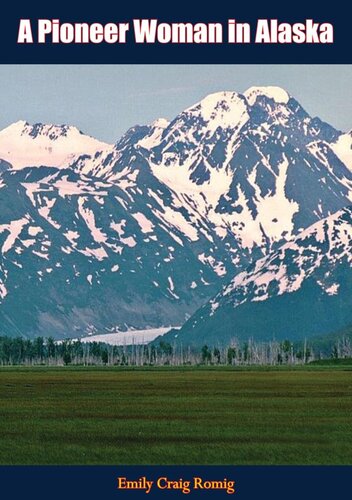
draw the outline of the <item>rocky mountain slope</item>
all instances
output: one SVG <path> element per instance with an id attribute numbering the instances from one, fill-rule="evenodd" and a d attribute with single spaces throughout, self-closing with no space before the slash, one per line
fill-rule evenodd
<path id="1" fill-rule="evenodd" d="M 235 338 L 245 341 L 252 337 L 258 340 L 287 339 L 294 340 L 330 333 L 352 323 L 352 206 L 345 208 L 307 228 L 294 239 L 253 264 L 246 270 L 238 274 L 213 298 L 190 318 L 180 331 L 168 333 L 167 337 L 172 340 L 182 341 L 185 345 L 209 343 L 211 345 L 228 344 Z"/>

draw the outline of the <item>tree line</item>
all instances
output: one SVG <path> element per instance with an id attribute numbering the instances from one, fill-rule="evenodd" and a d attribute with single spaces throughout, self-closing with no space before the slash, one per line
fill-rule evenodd
<path id="1" fill-rule="evenodd" d="M 52 338 L 37 337 L 31 340 L 20 337 L 15 338 L 4 336 L 0 338 L 0 365 L 46 365 L 50 366 L 73 365 L 93 366 L 97 365 L 118 366 L 146 366 L 219 365 L 297 365 L 328 357 L 337 359 L 352 357 L 352 349 L 350 339 L 345 337 L 337 340 L 328 356 L 316 351 L 305 341 L 299 344 L 287 341 L 255 342 L 252 338 L 243 343 L 232 341 L 230 346 L 222 347 L 211 347 L 204 345 L 200 348 L 183 347 L 182 344 L 171 344 L 162 340 L 157 344 L 116 346 L 100 342 L 82 342 L 78 340 L 72 340 L 56 341 Z"/>

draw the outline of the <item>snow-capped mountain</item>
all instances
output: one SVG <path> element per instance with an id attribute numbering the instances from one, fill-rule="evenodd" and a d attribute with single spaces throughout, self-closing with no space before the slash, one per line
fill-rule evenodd
<path id="1" fill-rule="evenodd" d="M 246 270 L 238 274 L 213 298 L 190 318 L 180 331 L 169 333 L 169 339 L 177 339 L 185 344 L 229 344 L 235 338 L 245 341 L 252 337 L 258 340 L 287 339 L 293 340 L 330 333 L 350 324 L 352 320 L 352 208 L 351 205 L 314 224 L 302 232 L 292 241 L 285 244 L 275 251 L 254 263 Z"/>
<path id="2" fill-rule="evenodd" d="M 70 163 L 75 155 L 85 153 L 90 154 L 100 149 L 105 149 L 109 145 L 84 134 L 75 127 L 63 125 L 62 126 L 37 123 L 38 124 L 31 125 L 25 121 L 19 121 L 0 131 L 0 159 L 4 160 L 10 163 L 14 169 L 19 169 L 28 166 L 39 166 L 43 165 L 47 166 L 64 167 Z"/>
<path id="3" fill-rule="evenodd" d="M 105 144 L 83 135 L 73 128 L 42 125 L 15 124 L 0 133 L 0 265 L 0 303 L 1 331 L 9 334 L 75 336 L 91 331 L 108 331 L 114 328 L 142 328 L 181 324 L 236 274 L 288 241 L 312 224 L 350 204 L 352 200 L 352 175 L 348 161 L 350 144 L 342 133 L 317 118 L 311 118 L 297 102 L 282 89 L 254 87 L 244 93 L 222 92 L 211 95 L 181 113 L 171 122 L 161 118 L 150 125 L 133 127 L 114 145 Z M 11 157 L 4 154 L 3 143 L 6 136 L 13 137 Z"/>
<path id="4" fill-rule="evenodd" d="M 128 172 L 130 159 L 138 152 L 147 160 L 154 176 L 178 194 L 186 204 L 193 204 L 200 215 L 204 216 L 214 227 L 221 238 L 230 237 L 229 245 L 235 260 L 242 260 L 235 247 L 239 244 L 244 252 L 258 254 L 274 244 L 290 238 L 297 232 L 319 219 L 339 209 L 352 199 L 352 175 L 344 161 L 349 153 L 349 145 L 342 134 L 316 118 L 311 118 L 296 101 L 283 90 L 275 87 L 261 88 L 250 88 L 243 96 L 232 91 L 213 94 L 181 113 L 170 123 L 164 120 L 155 123 L 150 127 L 138 127 L 133 129 L 106 154 L 81 158 L 75 166 L 82 172 L 115 181 L 119 178 L 123 165 L 124 173 Z"/>

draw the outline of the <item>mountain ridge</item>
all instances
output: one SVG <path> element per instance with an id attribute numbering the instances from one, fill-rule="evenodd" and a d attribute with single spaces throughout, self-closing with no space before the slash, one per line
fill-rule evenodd
<path id="1" fill-rule="evenodd" d="M 212 299 L 195 313 L 177 333 L 171 331 L 164 340 L 176 339 L 186 344 L 211 343 L 224 342 L 231 343 L 235 338 L 245 342 L 252 337 L 258 340 L 302 340 L 317 335 L 328 334 L 351 323 L 352 317 L 352 300 L 349 295 L 352 283 L 352 206 L 349 206 L 322 220 L 317 222 L 303 231 L 292 240 L 267 256 L 258 260 L 245 270 L 239 273 Z"/>

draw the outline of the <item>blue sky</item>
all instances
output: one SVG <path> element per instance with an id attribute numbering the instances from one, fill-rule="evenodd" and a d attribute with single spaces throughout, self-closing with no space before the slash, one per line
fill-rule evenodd
<path id="1" fill-rule="evenodd" d="M 160 117 L 171 119 L 184 109 L 212 92 L 227 90 L 242 92 L 252 85 L 277 85 L 286 89 L 312 116 L 318 116 L 341 130 L 350 130 L 352 126 L 352 65 L 0 65 L 0 129 L 21 118 L 32 123 L 37 122 L 75 125 L 84 132 L 108 142 L 115 142 L 131 125 L 149 123 Z"/>

